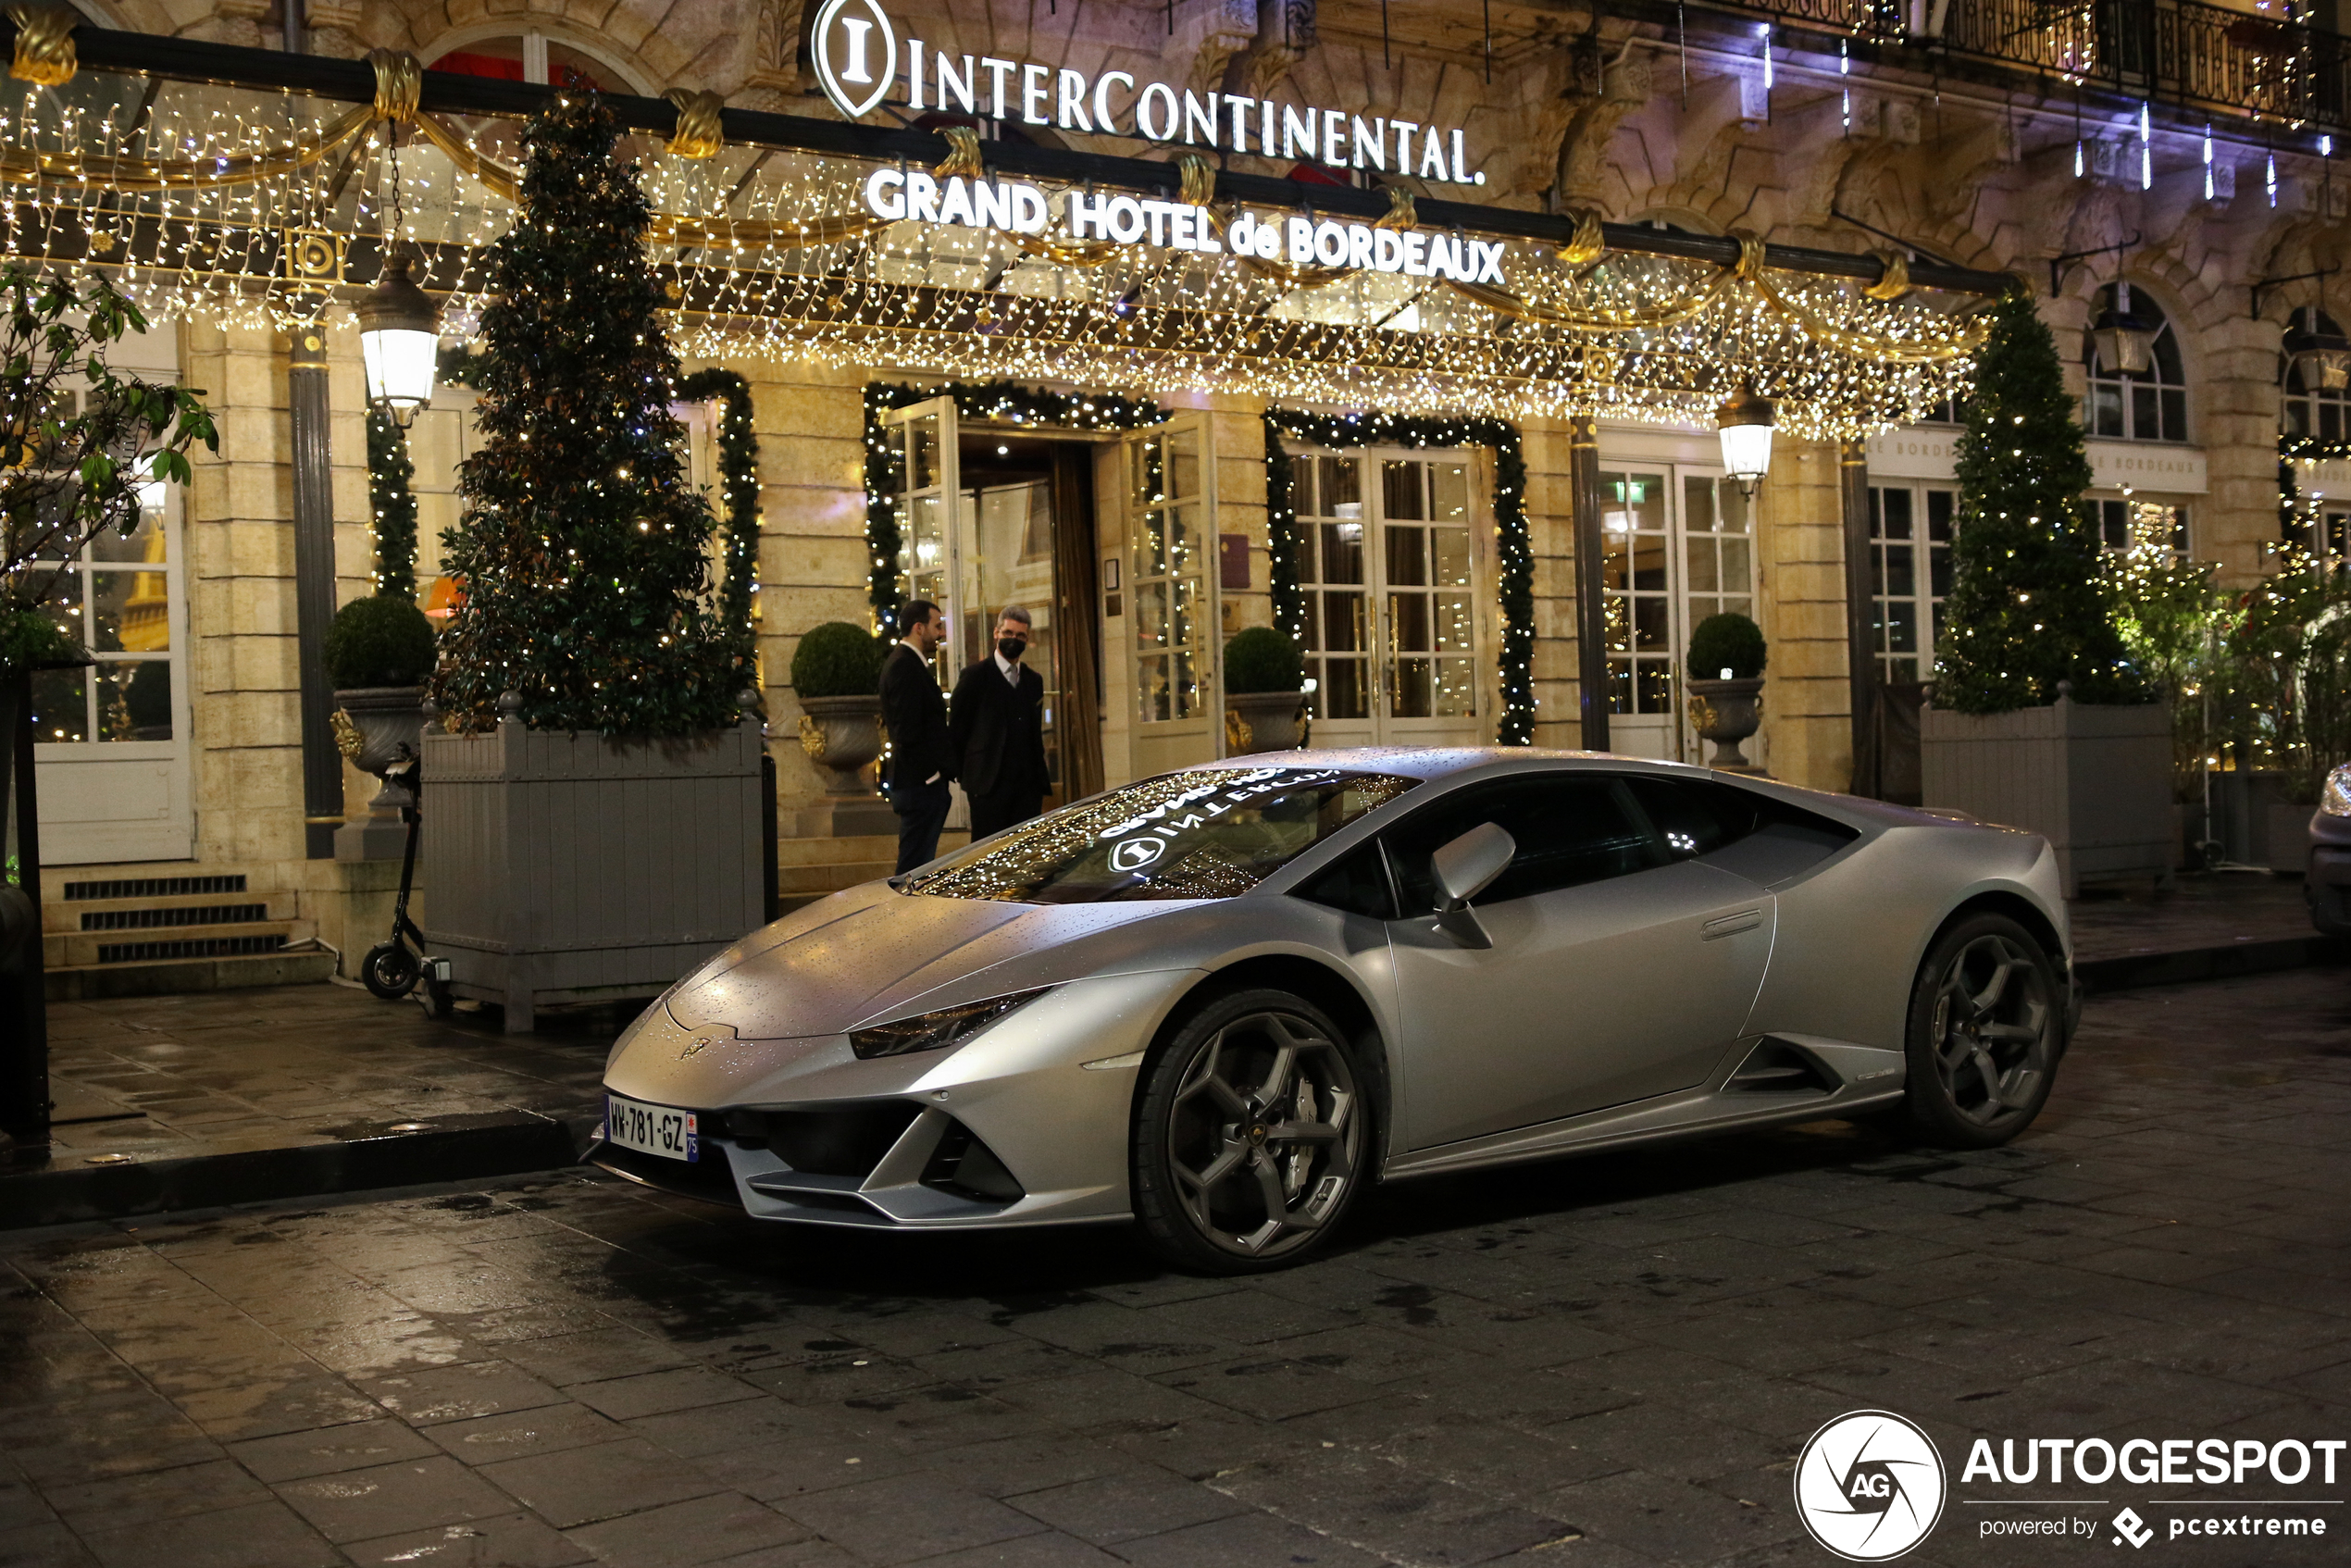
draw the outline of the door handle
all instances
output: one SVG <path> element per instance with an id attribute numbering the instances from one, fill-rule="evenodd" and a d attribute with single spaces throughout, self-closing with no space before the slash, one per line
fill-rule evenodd
<path id="1" fill-rule="evenodd" d="M 1711 940 L 1741 933 L 1760 927 L 1763 919 L 1763 911 L 1757 907 L 1708 920 L 1700 927 L 1701 940 Z"/>

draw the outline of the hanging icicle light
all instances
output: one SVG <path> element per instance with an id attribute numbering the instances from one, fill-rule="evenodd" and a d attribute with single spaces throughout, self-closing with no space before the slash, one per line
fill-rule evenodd
<path id="1" fill-rule="evenodd" d="M 1843 134 L 1850 136 L 1852 119 L 1852 95 L 1849 84 L 1849 52 L 1846 40 L 1840 39 L 1840 60 L 1839 67 L 1840 78 L 1847 82 L 1842 91 L 1842 119 Z"/>
<path id="2" fill-rule="evenodd" d="M 2141 177 L 2142 190 L 2152 189 L 2151 115 L 2149 105 L 2143 100 L 2139 118 Z"/>
<path id="3" fill-rule="evenodd" d="M 2265 188 L 2269 208 L 2274 209 L 2278 206 L 2279 192 L 2276 159 L 2273 150 L 2266 154 Z"/>
<path id="4" fill-rule="evenodd" d="M 1750 502 L 1768 472 L 1776 412 L 1773 402 L 1758 394 L 1750 384 L 1742 384 L 1741 389 L 1717 410 L 1718 431 L 1726 470 Z"/>
<path id="5" fill-rule="evenodd" d="M 2216 189 L 2213 157 L 2213 144 L 2211 126 L 2208 119 L 2204 126 L 2201 152 L 2205 199 L 2209 202 L 2215 198 Z"/>

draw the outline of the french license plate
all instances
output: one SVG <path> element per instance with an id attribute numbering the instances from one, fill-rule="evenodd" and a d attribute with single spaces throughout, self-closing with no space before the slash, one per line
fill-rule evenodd
<path id="1" fill-rule="evenodd" d="M 639 1102 L 608 1092 L 606 1096 L 605 1136 L 608 1142 L 644 1153 L 690 1162 L 699 1161 L 697 1114 Z"/>

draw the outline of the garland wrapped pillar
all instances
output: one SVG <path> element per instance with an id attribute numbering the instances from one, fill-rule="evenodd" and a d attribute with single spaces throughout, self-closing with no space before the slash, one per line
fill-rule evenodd
<path id="1" fill-rule="evenodd" d="M 1883 785 L 1879 737 L 1880 678 L 1874 631 L 1874 581 L 1866 442 L 1847 438 L 1840 447 L 1840 491 L 1845 556 L 1846 606 L 1853 794 L 1874 798 L 1881 796 Z"/>
<path id="2" fill-rule="evenodd" d="M 1293 499 L 1294 467 L 1281 442 L 1284 435 L 1313 446 L 1347 450 L 1371 445 L 1393 445 L 1422 449 L 1484 445 L 1496 454 L 1495 506 L 1499 601 L 1503 622 L 1499 665 L 1503 709 L 1496 727 L 1499 744 L 1531 745 L 1536 707 L 1531 673 L 1533 638 L 1533 561 L 1524 506 L 1525 471 L 1519 429 L 1502 420 L 1481 417 L 1418 417 L 1379 413 L 1332 416 L 1281 409 L 1265 411 L 1270 572 L 1276 624 L 1295 639 L 1303 635 L 1303 614 L 1297 570 L 1299 541 Z"/>

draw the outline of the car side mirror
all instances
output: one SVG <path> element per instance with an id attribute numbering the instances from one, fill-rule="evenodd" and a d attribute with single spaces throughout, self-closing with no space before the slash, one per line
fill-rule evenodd
<path id="1" fill-rule="evenodd" d="M 1465 913 L 1470 901 L 1487 889 L 1509 866 L 1517 853 L 1515 840 L 1506 829 L 1490 821 L 1472 828 L 1436 850 L 1431 858 L 1431 869 L 1441 894 L 1436 912 L 1442 917 Z"/>

